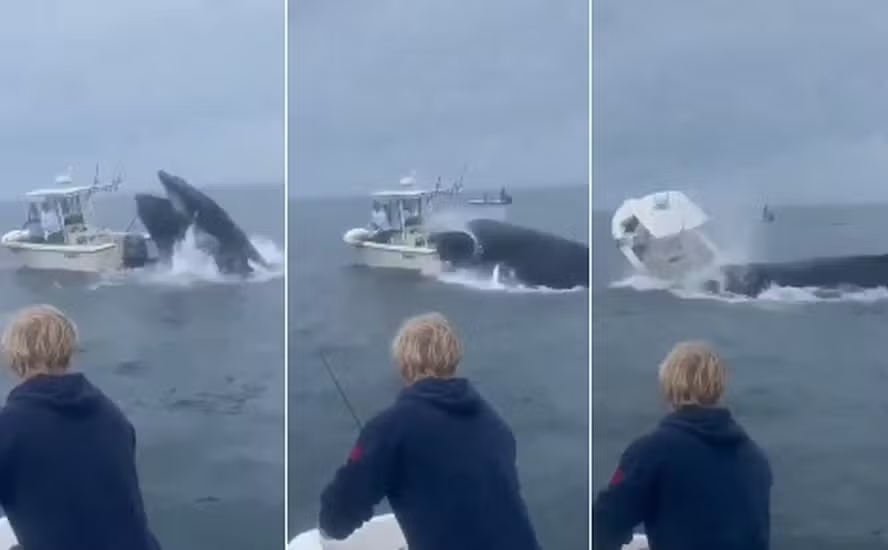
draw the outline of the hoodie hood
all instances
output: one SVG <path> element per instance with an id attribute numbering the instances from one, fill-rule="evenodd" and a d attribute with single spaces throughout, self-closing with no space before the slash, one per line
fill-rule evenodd
<path id="1" fill-rule="evenodd" d="M 403 389 L 398 399 L 413 401 L 421 401 L 452 414 L 463 415 L 470 415 L 478 412 L 483 402 L 480 396 L 471 384 L 466 379 L 458 378 L 441 379 L 433 378 L 426 378 L 418 381 Z"/>
<path id="2" fill-rule="evenodd" d="M 24 381 L 11 391 L 7 400 L 8 404 L 27 404 L 38 405 L 64 411 L 68 414 L 77 415 L 87 414 L 95 409 L 101 402 L 102 395 L 80 372 L 60 375 L 39 375 Z"/>
<path id="3" fill-rule="evenodd" d="M 662 422 L 662 426 L 674 428 L 689 433 L 711 445 L 720 446 L 733 446 L 748 440 L 748 436 L 742 428 L 736 423 L 727 409 L 721 408 L 694 406 L 685 406 L 666 416 Z"/>

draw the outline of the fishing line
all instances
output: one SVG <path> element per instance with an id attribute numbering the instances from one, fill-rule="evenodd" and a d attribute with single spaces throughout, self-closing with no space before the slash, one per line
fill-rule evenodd
<path id="1" fill-rule="evenodd" d="M 363 426 L 356 412 L 343 388 L 339 382 L 324 353 L 322 350 L 318 350 L 317 353 L 325 369 L 332 380 L 340 396 L 350 413 L 360 433 L 363 429 Z"/>

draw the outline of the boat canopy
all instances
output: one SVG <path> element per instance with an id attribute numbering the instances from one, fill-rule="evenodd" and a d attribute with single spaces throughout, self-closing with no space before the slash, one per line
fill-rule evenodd
<path id="1" fill-rule="evenodd" d="M 618 208 L 612 219 L 612 234 L 615 239 L 619 240 L 634 232 L 639 224 L 644 227 L 653 238 L 662 238 L 698 228 L 707 222 L 708 218 L 705 213 L 684 194 L 680 191 L 665 191 L 627 200 Z"/>
<path id="2" fill-rule="evenodd" d="M 25 194 L 26 198 L 42 201 L 46 199 L 56 199 L 81 195 L 87 195 L 96 189 L 94 186 L 79 186 L 75 187 L 50 188 L 34 190 Z"/>

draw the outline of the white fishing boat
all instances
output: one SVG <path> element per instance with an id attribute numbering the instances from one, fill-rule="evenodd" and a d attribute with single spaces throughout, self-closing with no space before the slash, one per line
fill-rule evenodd
<path id="1" fill-rule="evenodd" d="M 720 252 L 705 233 L 704 226 L 708 220 L 707 215 L 681 191 L 665 191 L 627 200 L 616 210 L 612 220 L 612 235 L 624 256 L 637 271 L 667 281 L 678 281 L 697 274 L 702 274 L 720 262 Z"/>
<path id="2" fill-rule="evenodd" d="M 370 267 L 414 270 L 424 274 L 433 275 L 442 271 L 443 265 L 435 249 L 429 241 L 429 234 L 424 225 L 423 220 L 431 192 L 423 190 L 406 189 L 393 191 L 381 191 L 373 194 L 373 218 L 368 228 L 354 228 L 346 232 L 342 239 L 355 250 L 357 263 Z"/>
<path id="3" fill-rule="evenodd" d="M 449 267 L 441 260 L 430 238 L 434 227 L 444 229 L 444 223 L 462 223 L 474 219 L 489 219 L 504 221 L 506 217 L 506 208 L 513 201 L 504 188 L 496 198 L 485 196 L 479 199 L 470 199 L 463 195 L 461 182 L 457 182 L 449 189 L 442 189 L 439 181 L 433 189 L 418 188 L 413 175 L 400 179 L 400 189 L 379 191 L 372 194 L 371 222 L 368 226 L 349 229 L 342 238 L 355 252 L 356 263 L 369 267 L 411 270 L 434 276 Z"/>
<path id="4" fill-rule="evenodd" d="M 149 239 L 145 234 L 110 230 L 94 226 L 93 196 L 98 192 L 115 191 L 121 182 L 120 178 L 115 178 L 110 185 L 100 185 L 97 178 L 91 186 L 74 186 L 70 175 L 56 177 L 56 187 L 34 190 L 25 194 L 25 200 L 28 206 L 26 221 L 21 228 L 12 230 L 0 237 L 0 246 L 10 251 L 18 260 L 21 266 L 28 269 L 88 272 L 105 272 L 143 266 L 157 258 Z"/>
<path id="5" fill-rule="evenodd" d="M 408 550 L 406 540 L 394 515 L 389 514 L 375 516 L 345 540 L 339 541 L 329 539 L 322 537 L 318 529 L 309 530 L 298 535 L 288 543 L 287 550 Z M 623 546 L 623 550 L 649 550 L 646 536 L 637 533 L 628 544 Z"/>

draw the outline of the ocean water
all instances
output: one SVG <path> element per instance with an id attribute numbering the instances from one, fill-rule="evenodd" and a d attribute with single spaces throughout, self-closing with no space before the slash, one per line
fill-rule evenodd
<path id="1" fill-rule="evenodd" d="M 263 549 L 283 548 L 283 266 L 283 188 L 253 186 L 207 190 L 259 245 L 261 252 L 278 265 L 247 282 L 222 279 L 208 260 L 192 250 L 177 254 L 173 269 L 135 272 L 123 276 L 101 277 L 15 270 L 9 252 L 0 253 L 0 314 L 5 319 L 21 306 L 41 302 L 53 304 L 69 314 L 79 326 L 82 350 L 74 365 L 119 404 L 136 428 L 140 479 L 151 526 L 164 548 Z M 106 226 L 123 229 L 132 221 L 136 205 L 123 189 L 120 194 L 96 202 L 97 215 Z M 0 202 L 0 220 L 6 230 L 21 227 L 26 209 L 18 202 Z M 4 396 L 15 382 L 10 372 L 0 376 L 0 391 Z"/>
<path id="2" fill-rule="evenodd" d="M 792 550 L 888 548 L 888 517 L 883 513 L 888 499 L 888 477 L 883 472 L 888 459 L 888 442 L 884 427 L 888 418 L 888 347 L 888 288 L 825 295 L 813 289 L 773 288 L 757 299 L 723 299 L 701 293 L 665 290 L 640 277 L 630 277 L 626 262 L 610 239 L 610 212 L 593 212 L 593 345 L 592 490 L 595 495 L 606 482 L 626 444 L 655 425 L 665 411 L 657 392 L 657 365 L 676 341 L 693 338 L 712 341 L 731 369 L 726 402 L 749 433 L 763 446 L 771 461 L 775 478 L 772 496 L 772 548 Z M 713 238 L 737 259 L 796 259 L 847 254 L 887 252 L 884 227 L 888 205 L 793 207 L 775 208 L 776 222 L 764 225 L 757 209 L 714 212 Z"/>
<path id="3" fill-rule="evenodd" d="M 400 389 L 397 373 L 389 358 L 389 343 L 401 321 L 411 315 L 436 309 L 451 319 L 463 336 L 466 350 L 460 372 L 471 379 L 511 426 L 517 438 L 519 467 L 524 494 L 543 548 L 584 548 L 588 542 L 588 291 L 548 292 L 505 288 L 487 275 L 460 274 L 444 280 L 354 267 L 342 236 L 347 229 L 367 224 L 371 201 L 363 197 L 346 199 L 299 199 L 290 201 L 289 286 L 289 537 L 316 526 L 320 493 L 347 456 L 358 430 L 322 361 L 324 356 L 361 419 L 365 420 L 391 403 Z M 509 220 L 586 242 L 588 228 L 586 187 L 553 190 L 515 191 Z"/>

